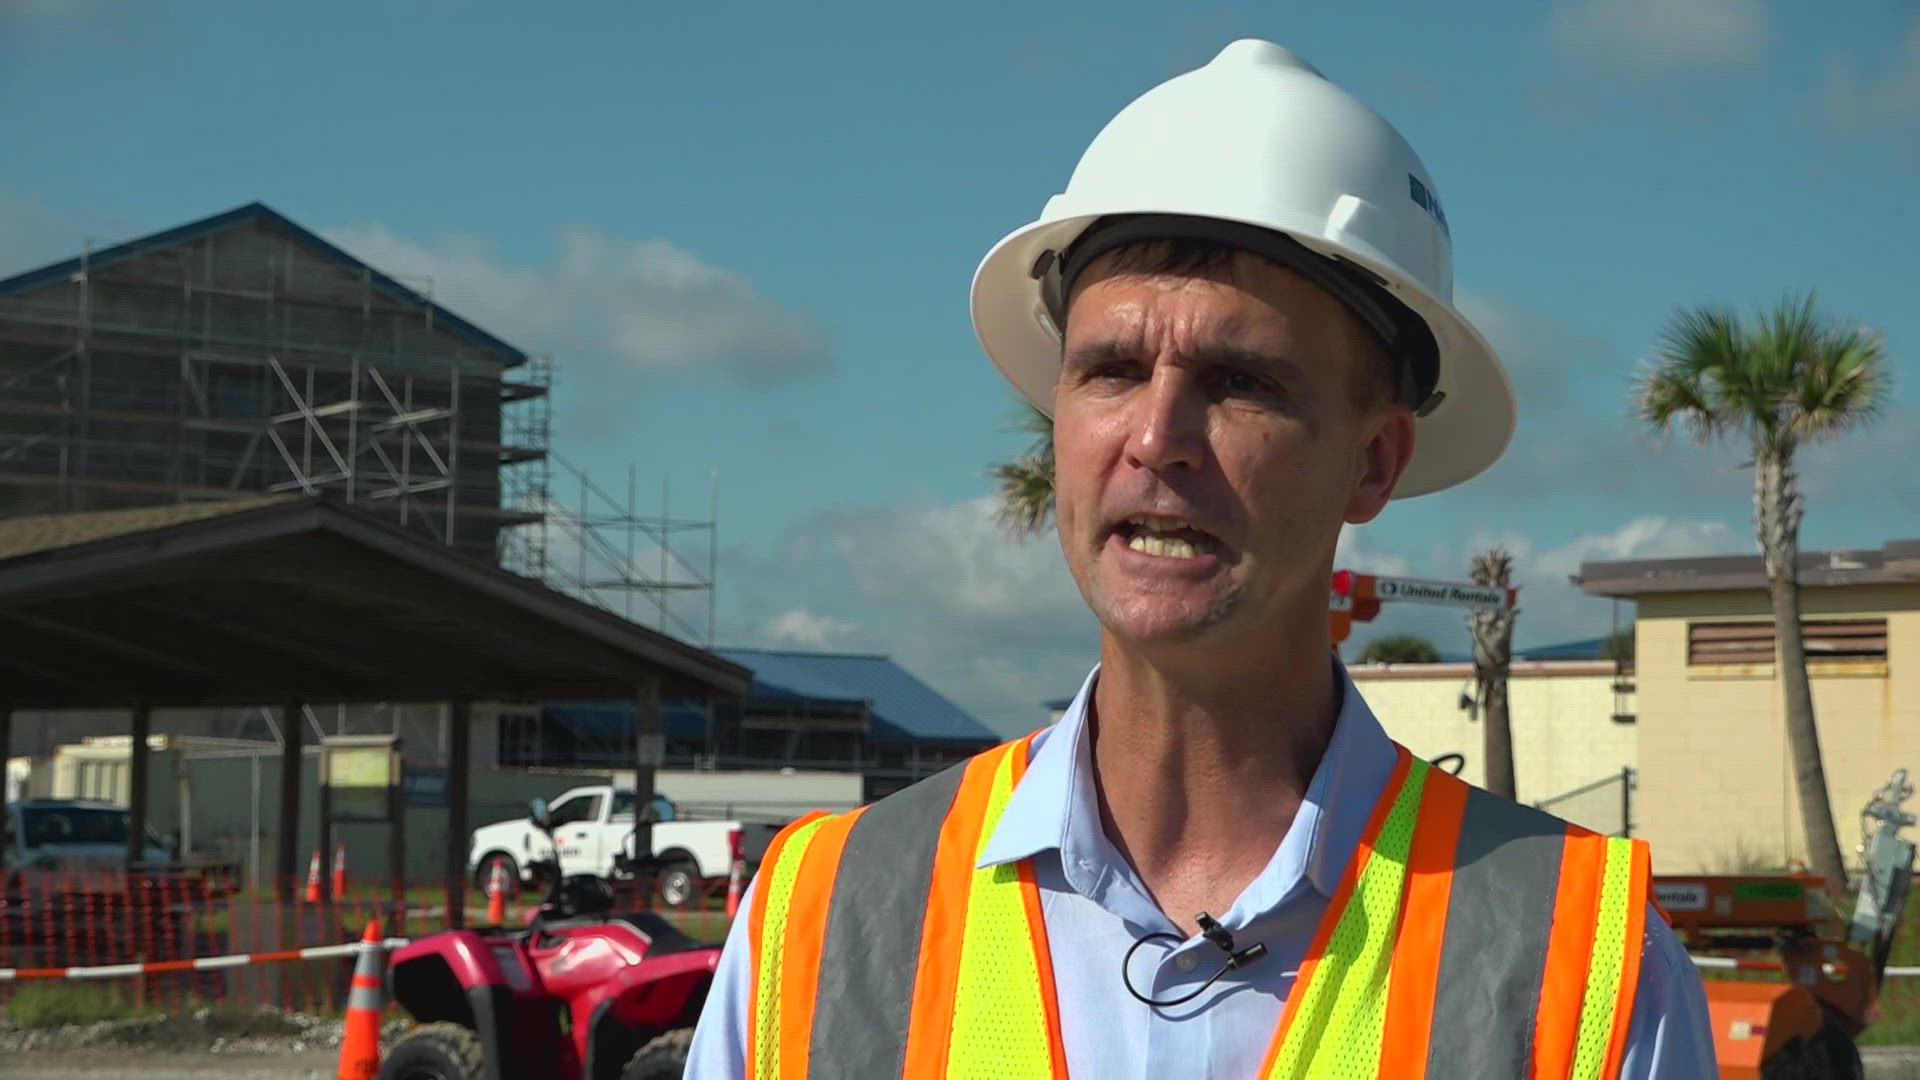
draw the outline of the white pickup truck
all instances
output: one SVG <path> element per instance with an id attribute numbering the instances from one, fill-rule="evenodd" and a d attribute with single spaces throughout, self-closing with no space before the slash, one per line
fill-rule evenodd
<path id="1" fill-rule="evenodd" d="M 681 820 L 673 801 L 655 794 L 650 809 L 653 854 L 658 862 L 657 883 L 659 900 L 675 908 L 695 900 L 704 881 L 727 878 L 736 859 L 756 866 L 779 826 L 728 820 Z M 605 785 L 569 789 L 548 805 L 562 874 L 590 874 L 608 879 L 630 876 L 621 867 L 633 854 L 635 791 Z M 486 888 L 495 864 L 502 866 L 510 883 L 533 884 L 532 860 L 555 858 L 553 846 L 523 817 L 482 826 L 473 832 L 467 864 L 477 887 Z"/>

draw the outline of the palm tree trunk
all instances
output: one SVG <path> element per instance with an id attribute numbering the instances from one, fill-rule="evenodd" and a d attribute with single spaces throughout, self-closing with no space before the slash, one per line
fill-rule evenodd
<path id="1" fill-rule="evenodd" d="M 1517 794 L 1507 686 L 1511 667 L 1513 624 L 1517 612 L 1512 609 L 1473 610 L 1468 621 L 1474 644 L 1474 667 L 1477 693 L 1483 708 L 1484 789 L 1508 799 L 1517 799 Z M 1497 546 L 1474 557 L 1472 576 L 1478 584 L 1505 587 L 1511 584 L 1512 556 Z"/>
<path id="2" fill-rule="evenodd" d="M 1777 665 L 1784 696 L 1786 729 L 1811 869 L 1837 890 L 1844 890 L 1847 878 L 1830 804 L 1806 661 L 1797 570 L 1798 532 L 1802 511 L 1791 445 L 1775 449 L 1756 449 L 1755 466 L 1756 531 L 1763 557 L 1776 627 Z"/>

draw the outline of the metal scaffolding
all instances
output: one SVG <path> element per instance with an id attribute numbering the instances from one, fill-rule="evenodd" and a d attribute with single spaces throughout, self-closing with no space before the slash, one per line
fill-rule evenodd
<path id="1" fill-rule="evenodd" d="M 295 237 L 257 226 L 219 231 L 125 255 L 97 268 L 90 243 L 71 275 L 0 297 L 0 517 L 228 498 L 250 492 L 334 492 L 477 556 L 499 560 L 528 546 L 515 534 L 541 520 L 550 421 L 548 363 L 542 358 L 518 367 L 438 326 L 429 286 L 408 292 L 388 276 L 319 258 Z"/>

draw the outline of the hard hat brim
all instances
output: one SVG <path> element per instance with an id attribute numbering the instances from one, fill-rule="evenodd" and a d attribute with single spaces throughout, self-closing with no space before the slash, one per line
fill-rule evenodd
<path id="1" fill-rule="evenodd" d="M 1426 290 L 1377 252 L 1349 244 L 1334 245 L 1315 233 L 1314 223 L 1302 222 L 1299 228 L 1277 228 L 1312 249 L 1361 265 L 1381 279 L 1392 294 L 1426 321 L 1439 347 L 1439 372 L 1435 390 L 1445 395 L 1436 408 L 1416 421 L 1415 453 L 1394 493 L 1396 499 L 1428 494 L 1461 484 L 1494 465 L 1511 441 L 1517 420 L 1513 389 L 1490 344 L 1453 305 Z M 1078 234 L 1105 214 L 1095 213 L 1032 224 L 1007 236 L 988 253 L 975 273 L 971 294 L 972 319 L 980 344 L 1003 376 L 1024 399 L 1050 416 L 1062 350 L 1031 271 L 1042 252 L 1063 250 Z M 1274 229 L 1272 222 L 1244 221 L 1251 225 Z M 1130 208 L 1121 212 L 1185 212 Z"/>

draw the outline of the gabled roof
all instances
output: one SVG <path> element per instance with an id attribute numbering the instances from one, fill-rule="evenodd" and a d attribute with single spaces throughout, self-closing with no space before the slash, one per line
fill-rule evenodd
<path id="1" fill-rule="evenodd" d="M 501 358 L 508 367 L 525 363 L 527 354 L 340 248 L 263 203 L 256 201 L 224 212 L 109 247 L 87 255 L 84 262 L 91 270 L 100 270 L 140 256 L 250 224 L 263 224 L 284 234 L 321 257 L 357 274 L 364 271 L 375 289 L 401 303 L 426 306 L 432 309 L 435 325 Z M 81 256 L 0 279 L 0 296 L 17 295 L 69 279 L 83 267 Z"/>
<path id="2" fill-rule="evenodd" d="M 866 702 L 870 709 L 870 742 L 945 741 L 997 743 L 1001 736 L 885 656 L 744 649 L 717 649 L 718 655 L 753 671 L 753 699 L 784 698 L 834 702 Z"/>

